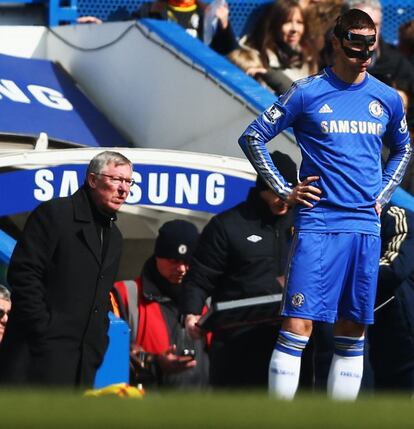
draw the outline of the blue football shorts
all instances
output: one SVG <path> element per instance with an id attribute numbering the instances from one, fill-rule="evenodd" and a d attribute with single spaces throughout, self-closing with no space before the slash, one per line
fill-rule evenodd
<path id="1" fill-rule="evenodd" d="M 357 233 L 328 233 L 296 232 L 293 239 L 286 276 L 286 285 L 281 310 L 283 316 L 293 317 L 333 323 L 338 319 L 344 319 L 363 324 L 372 324 L 374 319 L 374 309 L 381 245 L 380 237 L 374 235 Z"/>

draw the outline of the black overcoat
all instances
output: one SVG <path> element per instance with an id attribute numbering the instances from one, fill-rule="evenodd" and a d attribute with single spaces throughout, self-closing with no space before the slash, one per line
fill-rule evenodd
<path id="1" fill-rule="evenodd" d="M 101 245 L 86 189 L 82 187 L 73 196 L 55 199 L 41 204 L 30 215 L 25 226 L 22 238 L 17 244 L 13 253 L 8 273 L 8 280 L 12 290 L 12 308 L 5 335 L 0 348 L 0 381 L 7 384 L 76 385 L 92 385 L 97 368 L 101 362 L 108 343 L 107 332 L 108 327 L 109 293 L 118 270 L 122 244 L 122 236 L 118 228 L 112 224 L 108 234 L 109 238 L 105 259 L 101 261 Z"/>

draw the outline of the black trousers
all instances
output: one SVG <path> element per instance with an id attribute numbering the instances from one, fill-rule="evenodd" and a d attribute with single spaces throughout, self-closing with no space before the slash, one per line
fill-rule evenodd
<path id="1" fill-rule="evenodd" d="M 242 388 L 247 386 L 261 388 L 267 388 L 268 380 L 268 370 L 270 360 L 280 327 L 280 325 L 263 325 L 241 328 L 229 331 L 225 331 L 214 334 L 210 351 L 210 382 L 213 387 L 228 388 Z"/>

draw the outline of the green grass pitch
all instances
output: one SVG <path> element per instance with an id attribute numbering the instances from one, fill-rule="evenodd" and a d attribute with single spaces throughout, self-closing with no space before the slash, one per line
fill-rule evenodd
<path id="1" fill-rule="evenodd" d="M 410 396 L 392 395 L 361 396 L 356 402 L 350 403 L 331 401 L 320 395 L 300 394 L 292 402 L 280 401 L 271 398 L 264 392 L 211 392 L 207 393 L 147 392 L 143 399 L 121 398 L 112 396 L 96 397 L 83 397 L 81 393 L 50 391 L 4 390 L 0 391 L 0 427 L 5 429 L 28 428 L 70 428 L 74 429 L 87 428 L 138 428 L 190 428 L 194 429 L 211 428 L 247 428 L 251 429 L 272 428 L 276 429 L 295 428 L 339 429 L 346 428 L 414 428 L 414 402 Z"/>

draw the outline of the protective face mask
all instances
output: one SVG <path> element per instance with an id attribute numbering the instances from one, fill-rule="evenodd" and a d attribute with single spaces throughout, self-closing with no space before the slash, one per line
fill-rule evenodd
<path id="1" fill-rule="evenodd" d="M 375 51 L 368 48 L 372 47 L 375 43 L 376 39 L 376 35 L 365 35 L 357 34 L 350 32 L 346 32 L 348 33 L 343 34 L 339 37 L 341 41 L 341 46 L 345 53 L 347 57 L 352 58 L 356 58 L 364 60 L 367 60 L 372 57 Z M 362 42 L 365 47 L 361 50 L 355 50 L 344 46 L 343 41 L 345 40 L 352 42 Z"/>

